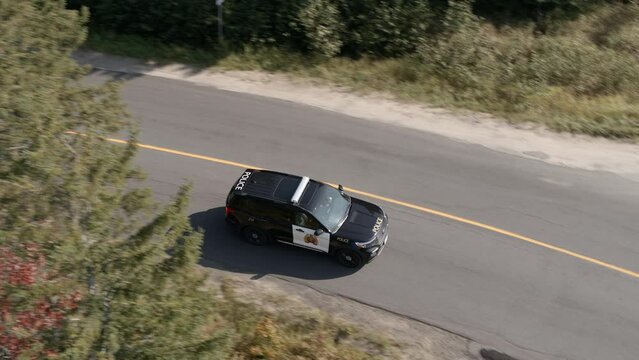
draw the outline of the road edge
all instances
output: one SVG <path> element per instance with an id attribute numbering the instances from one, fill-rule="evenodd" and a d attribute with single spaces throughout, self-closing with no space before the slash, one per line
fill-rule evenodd
<path id="1" fill-rule="evenodd" d="M 298 103 L 358 118 L 417 130 L 442 136 L 460 142 L 475 144 L 497 151 L 561 166 L 586 170 L 612 172 L 639 183 L 639 144 L 623 143 L 601 138 L 595 138 L 582 135 L 558 134 L 541 128 L 528 125 L 515 126 L 488 114 L 466 111 L 456 111 L 417 104 L 402 103 L 382 94 L 362 95 L 354 93 L 348 89 L 316 83 L 308 79 L 293 78 L 287 75 L 250 71 L 216 71 L 209 69 L 199 69 L 185 64 L 158 65 L 140 60 L 80 49 L 72 55 L 79 64 L 90 66 L 96 70 L 151 76 L 188 82 L 221 90 L 248 94 Z"/>

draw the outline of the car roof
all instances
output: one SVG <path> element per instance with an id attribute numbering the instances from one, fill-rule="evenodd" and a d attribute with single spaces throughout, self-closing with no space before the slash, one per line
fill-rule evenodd
<path id="1" fill-rule="evenodd" d="M 268 170 L 253 170 L 249 169 L 252 173 L 241 191 L 233 191 L 239 195 L 246 195 L 258 197 L 264 199 L 277 201 L 281 202 L 290 203 L 296 191 L 305 178 L 305 177 Z M 316 189 L 321 183 L 307 178 L 308 185 L 302 184 L 306 190 Z M 308 191 L 304 191 L 304 195 L 298 200 L 299 204 L 308 201 L 308 195 L 310 195 Z"/>

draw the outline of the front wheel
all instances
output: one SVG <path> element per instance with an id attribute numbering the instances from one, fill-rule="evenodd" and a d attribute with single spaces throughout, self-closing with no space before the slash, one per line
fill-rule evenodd
<path id="1" fill-rule="evenodd" d="M 248 227 L 243 230 L 243 236 L 246 241 L 254 245 L 264 245 L 269 243 L 269 238 L 267 234 L 263 230 L 253 227 Z"/>
<path id="2" fill-rule="evenodd" d="M 336 257 L 339 263 L 344 266 L 350 268 L 360 268 L 363 264 L 364 261 L 361 255 L 354 251 L 349 249 L 343 249 L 336 252 Z"/>

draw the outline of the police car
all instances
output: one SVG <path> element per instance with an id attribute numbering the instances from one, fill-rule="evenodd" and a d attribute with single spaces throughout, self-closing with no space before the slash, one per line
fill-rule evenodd
<path id="1" fill-rule="evenodd" d="M 381 253 L 388 239 L 388 217 L 379 206 L 347 195 L 341 185 L 337 188 L 311 179 L 305 176 L 298 176 L 272 171 L 247 169 L 234 184 L 227 198 L 225 215 L 227 222 L 237 227 L 246 241 L 257 246 L 275 242 L 279 242 L 333 255 L 342 265 L 352 268 L 358 268 L 369 262 Z"/>

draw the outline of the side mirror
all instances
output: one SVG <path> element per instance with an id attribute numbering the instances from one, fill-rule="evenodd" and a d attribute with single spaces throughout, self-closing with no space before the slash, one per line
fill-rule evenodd
<path id="1" fill-rule="evenodd" d="M 340 183 L 338 186 L 338 189 L 340 193 L 344 193 L 344 189 L 342 185 Z"/>
<path id="2" fill-rule="evenodd" d="M 315 236 L 319 236 L 323 234 L 325 232 L 321 229 L 316 229 L 318 230 L 315 230 L 314 234 Z"/>

